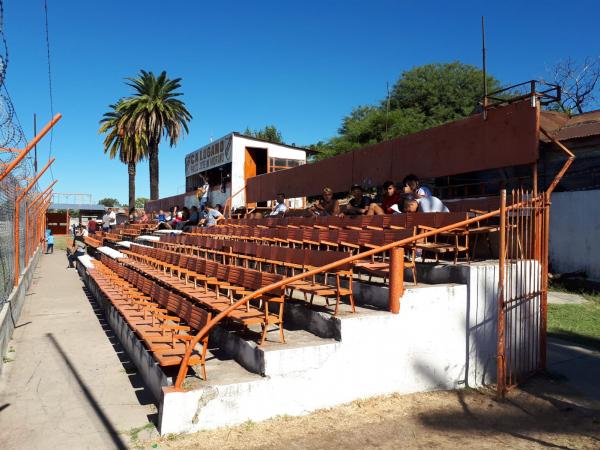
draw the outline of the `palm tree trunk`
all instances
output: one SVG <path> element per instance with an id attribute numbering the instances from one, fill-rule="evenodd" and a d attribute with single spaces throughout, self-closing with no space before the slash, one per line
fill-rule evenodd
<path id="1" fill-rule="evenodd" d="M 128 164 L 129 186 L 129 211 L 135 207 L 135 185 L 136 167 L 136 163 L 130 162 Z"/>
<path id="2" fill-rule="evenodd" d="M 149 167 L 150 189 L 150 199 L 155 200 L 159 198 L 159 171 L 158 148 L 158 143 L 151 141 L 148 146 L 149 150 Z"/>

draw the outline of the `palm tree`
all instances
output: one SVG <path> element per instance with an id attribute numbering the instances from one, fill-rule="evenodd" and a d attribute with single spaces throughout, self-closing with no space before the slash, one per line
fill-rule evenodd
<path id="1" fill-rule="evenodd" d="M 136 166 L 146 155 L 145 134 L 136 134 L 133 128 L 127 122 L 128 117 L 123 100 L 121 100 L 115 105 L 109 105 L 110 110 L 104 114 L 100 122 L 101 125 L 98 133 L 107 133 L 104 142 L 104 152 L 109 154 L 109 158 L 113 159 L 118 156 L 121 162 L 128 165 L 129 185 L 129 209 L 135 208 L 135 186 Z"/>
<path id="2" fill-rule="evenodd" d="M 133 96 L 123 100 L 123 108 L 129 122 L 135 130 L 136 135 L 145 134 L 149 162 L 150 184 L 150 198 L 154 200 L 159 198 L 159 163 L 158 159 L 159 147 L 162 137 L 168 138 L 170 147 L 175 146 L 184 131 L 188 133 L 188 123 L 192 117 L 183 102 L 177 98 L 183 94 L 175 91 L 180 87 L 181 78 L 169 79 L 164 70 L 157 78 L 153 73 L 142 70 L 137 78 L 128 78 L 130 83 L 126 83 L 133 88 L 135 92 Z"/>

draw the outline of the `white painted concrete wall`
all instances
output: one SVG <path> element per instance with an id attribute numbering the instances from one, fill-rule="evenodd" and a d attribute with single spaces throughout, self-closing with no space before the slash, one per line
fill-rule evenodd
<path id="1" fill-rule="evenodd" d="M 166 392 L 161 405 L 161 433 L 189 432 L 236 424 L 249 420 L 261 420 L 281 414 L 301 415 L 317 409 L 329 407 L 356 399 L 395 392 L 406 393 L 439 389 L 452 389 L 464 385 L 466 365 L 465 331 L 467 327 L 467 286 L 437 286 L 407 290 L 402 300 L 401 312 L 398 316 L 385 312 L 341 317 L 341 342 L 330 346 L 315 346 L 310 356 L 304 348 L 302 357 L 307 365 L 299 368 L 297 360 L 285 370 L 286 358 L 270 362 L 273 369 L 270 375 L 256 381 L 218 385 L 207 384 L 201 389 L 185 392 Z"/>
<path id="2" fill-rule="evenodd" d="M 552 194 L 549 258 L 552 270 L 558 273 L 566 273 L 580 271 L 585 271 L 590 280 L 600 281 L 600 190 L 561 192 Z"/>

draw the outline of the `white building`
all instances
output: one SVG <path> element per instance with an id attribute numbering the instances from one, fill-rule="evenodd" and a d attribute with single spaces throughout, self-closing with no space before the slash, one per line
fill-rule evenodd
<path id="1" fill-rule="evenodd" d="M 219 204 L 224 205 L 229 197 L 233 194 L 232 203 L 232 208 L 240 207 L 246 205 L 244 187 L 247 179 L 259 175 L 298 166 L 306 163 L 307 154 L 313 153 L 311 150 L 284 144 L 278 144 L 241 134 L 235 131 L 221 138 L 186 155 L 185 160 L 186 194 L 185 203 L 187 207 L 197 203 L 194 192 L 203 185 L 203 178 L 207 179 L 211 188 L 208 201 L 214 205 Z M 300 208 L 305 206 L 305 198 L 287 199 L 290 207 Z"/>

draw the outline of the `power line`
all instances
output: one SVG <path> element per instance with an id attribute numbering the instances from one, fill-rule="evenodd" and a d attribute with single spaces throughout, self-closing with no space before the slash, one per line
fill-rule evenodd
<path id="1" fill-rule="evenodd" d="M 50 41 L 49 38 L 48 13 L 48 9 L 47 0 L 44 0 L 45 24 L 45 35 L 47 51 L 48 78 L 49 95 L 51 118 L 54 118 L 53 97 L 51 67 Z M 53 126 L 50 131 L 49 148 L 48 161 L 52 155 L 53 131 Z M 50 166 L 50 173 L 54 181 L 54 177 Z"/>

